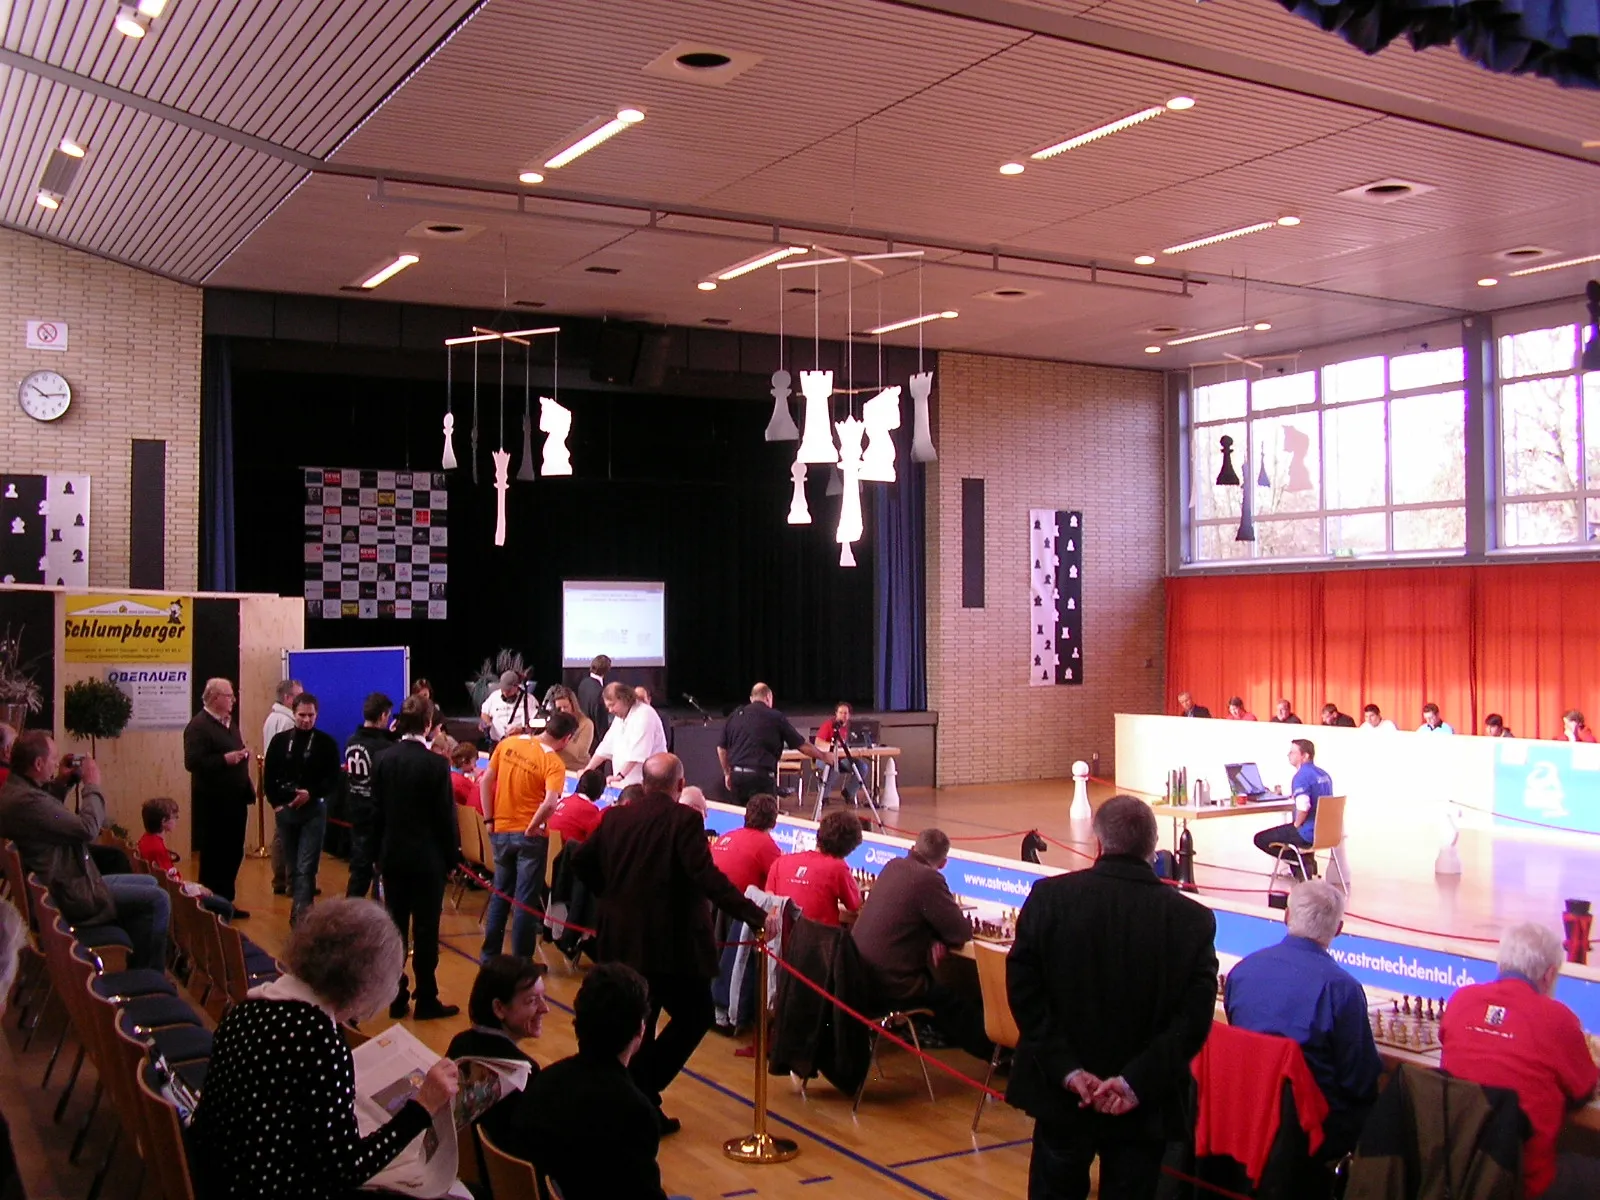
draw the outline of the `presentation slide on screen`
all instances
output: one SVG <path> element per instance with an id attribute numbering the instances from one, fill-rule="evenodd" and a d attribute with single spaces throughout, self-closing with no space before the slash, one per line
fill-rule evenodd
<path id="1" fill-rule="evenodd" d="M 597 655 L 608 655 L 615 666 L 665 666 L 665 582 L 625 582 L 563 581 L 563 666 L 571 667 L 587 666 Z"/>

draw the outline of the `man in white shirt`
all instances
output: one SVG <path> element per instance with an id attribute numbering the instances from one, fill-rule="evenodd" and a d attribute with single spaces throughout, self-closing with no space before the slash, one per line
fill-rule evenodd
<path id="1" fill-rule="evenodd" d="M 278 683 L 275 690 L 275 701 L 263 724 L 262 740 L 263 754 L 276 735 L 294 728 L 295 722 L 293 709 L 296 700 L 303 690 L 301 681 L 286 679 Z M 275 896 L 287 894 L 288 872 L 282 837 L 274 821 L 274 833 L 271 851 L 273 879 L 272 884 Z"/>
<path id="2" fill-rule="evenodd" d="M 1431 733 L 1454 734 L 1454 728 L 1442 720 L 1439 708 L 1436 704 L 1430 702 L 1425 704 L 1422 711 L 1423 723 L 1418 729 L 1418 733 Z"/>
<path id="3" fill-rule="evenodd" d="M 1363 709 L 1361 729 L 1370 730 L 1395 731 L 1396 727 L 1392 721 L 1383 717 L 1377 705 L 1369 703 Z"/>
<path id="4" fill-rule="evenodd" d="M 535 706 L 527 699 L 523 690 L 521 675 L 513 670 L 501 674 L 499 690 L 490 694 L 480 708 L 479 728 L 488 734 L 492 744 L 505 738 L 512 728 L 526 726 Z"/>
<path id="5" fill-rule="evenodd" d="M 609 783 L 619 786 L 642 782 L 644 761 L 653 755 L 667 753 L 667 742 L 660 718 L 652 707 L 637 698 L 632 688 L 624 684 L 610 683 L 603 691 L 604 704 L 613 719 L 609 729 L 587 764 L 586 769 L 594 769 L 607 758 L 613 763 Z"/>

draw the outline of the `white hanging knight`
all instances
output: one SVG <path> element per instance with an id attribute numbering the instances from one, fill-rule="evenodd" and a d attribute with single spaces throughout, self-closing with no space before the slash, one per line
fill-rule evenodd
<path id="1" fill-rule="evenodd" d="M 453 446 L 453 438 L 455 419 L 452 412 L 447 411 L 443 419 L 443 428 L 444 444 L 442 460 L 442 469 L 447 470 L 455 469 L 458 465 Z"/>
<path id="2" fill-rule="evenodd" d="M 863 436 L 866 426 L 852 415 L 834 425 L 838 432 L 840 452 L 839 464 L 843 478 L 843 493 L 836 539 L 841 545 L 840 566 L 856 566 L 851 545 L 863 536 L 864 530 L 861 504 L 860 474 Z"/>
<path id="3" fill-rule="evenodd" d="M 806 492 L 807 465 L 798 459 L 791 466 L 790 473 L 793 489 L 787 522 L 792 525 L 811 524 L 811 517 L 808 506 Z"/>
<path id="4" fill-rule="evenodd" d="M 862 410 L 867 439 L 859 478 L 865 482 L 895 482 L 895 449 L 891 432 L 900 427 L 900 387 L 896 386 L 884 390 L 864 404 Z"/>
<path id="5" fill-rule="evenodd" d="M 541 397 L 539 426 L 540 430 L 548 435 L 544 443 L 541 474 L 545 476 L 569 476 L 573 474 L 569 451 L 565 443 L 570 430 L 572 415 L 569 410 L 552 399 Z"/>
<path id="6" fill-rule="evenodd" d="M 774 401 L 773 411 L 765 430 L 765 440 L 769 442 L 795 440 L 799 438 L 799 431 L 794 422 L 789 403 L 792 378 L 787 370 L 780 369 L 771 375 L 771 391 Z"/>
<path id="7" fill-rule="evenodd" d="M 506 495 L 509 486 L 508 477 L 510 453 L 502 449 L 498 449 L 491 454 L 495 470 L 494 486 L 497 493 L 497 512 L 494 543 L 497 547 L 505 545 L 506 531 Z"/>
<path id="8" fill-rule="evenodd" d="M 833 389 L 833 371 L 801 371 L 801 388 L 806 400 L 803 437 L 799 452 L 800 461 L 810 464 L 832 464 L 837 462 L 839 455 L 834 445 L 830 423 L 831 416 L 829 402 Z"/>
<path id="9" fill-rule="evenodd" d="M 929 416 L 929 398 L 931 391 L 933 376 L 932 372 L 921 372 L 910 376 L 909 387 L 913 401 L 913 436 L 911 456 L 913 462 L 936 462 L 937 454 L 931 436 Z"/>

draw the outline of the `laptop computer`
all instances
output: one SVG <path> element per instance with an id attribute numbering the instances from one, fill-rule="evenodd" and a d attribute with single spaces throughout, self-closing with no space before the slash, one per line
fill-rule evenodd
<path id="1" fill-rule="evenodd" d="M 1250 762 L 1226 764 L 1225 769 L 1232 794 L 1251 800 L 1264 799 L 1271 794 L 1261 778 L 1257 764 Z"/>

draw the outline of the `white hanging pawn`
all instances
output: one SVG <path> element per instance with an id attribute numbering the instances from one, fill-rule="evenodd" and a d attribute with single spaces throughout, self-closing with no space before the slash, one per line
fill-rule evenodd
<path id="1" fill-rule="evenodd" d="M 764 434 L 766 442 L 796 440 L 800 432 L 794 422 L 788 401 L 791 391 L 792 377 L 788 371 L 780 369 L 771 375 L 771 391 L 774 401 L 774 407 Z"/>
<path id="2" fill-rule="evenodd" d="M 787 522 L 792 525 L 802 525 L 811 523 L 805 487 L 808 466 L 797 458 L 790 468 L 790 474 L 793 487 Z"/>

